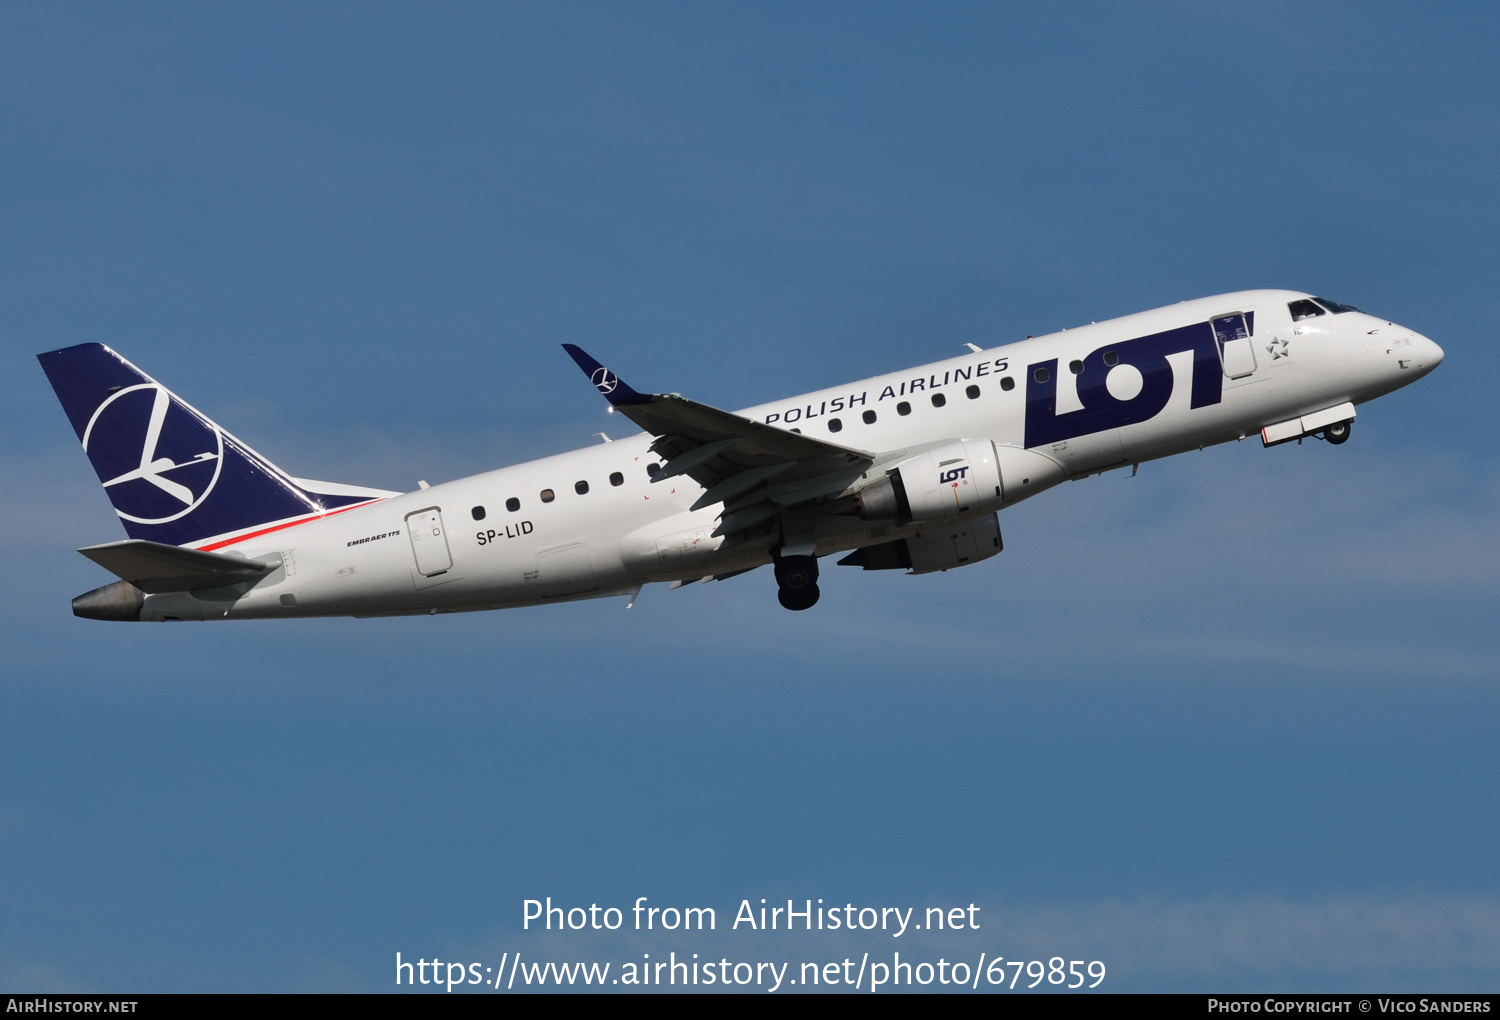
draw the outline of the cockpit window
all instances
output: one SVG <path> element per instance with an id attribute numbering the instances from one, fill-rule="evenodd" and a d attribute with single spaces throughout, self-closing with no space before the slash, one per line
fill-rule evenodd
<path id="1" fill-rule="evenodd" d="M 1302 299 L 1289 303 L 1288 307 L 1294 322 L 1325 314 L 1325 310 L 1313 301 L 1308 299 Z"/>
<path id="2" fill-rule="evenodd" d="M 1319 296 L 1316 301 L 1335 314 L 1339 314 L 1347 312 L 1356 312 L 1360 310 L 1354 306 L 1333 301 Z"/>

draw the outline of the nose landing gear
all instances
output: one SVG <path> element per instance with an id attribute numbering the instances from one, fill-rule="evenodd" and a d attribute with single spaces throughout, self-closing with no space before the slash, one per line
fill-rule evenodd
<path id="1" fill-rule="evenodd" d="M 784 608 L 794 611 L 806 610 L 816 604 L 821 594 L 817 584 L 819 573 L 816 556 L 791 556 L 777 559 L 773 565 L 778 587 L 778 600 Z"/>
<path id="2" fill-rule="evenodd" d="M 1347 441 L 1350 435 L 1352 423 L 1348 421 L 1334 423 L 1326 427 L 1323 432 L 1323 438 L 1332 445 L 1339 445 Z"/>

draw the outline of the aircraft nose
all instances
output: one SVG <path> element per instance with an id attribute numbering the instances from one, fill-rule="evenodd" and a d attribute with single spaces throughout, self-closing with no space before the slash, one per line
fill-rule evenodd
<path id="1" fill-rule="evenodd" d="M 1436 368 L 1444 360 L 1444 352 L 1440 346 L 1430 339 L 1420 334 L 1413 334 L 1412 341 L 1413 352 L 1415 356 L 1416 368 L 1419 373 L 1424 375 Z"/>
<path id="2" fill-rule="evenodd" d="M 1429 370 L 1438 366 L 1444 359 L 1444 352 L 1441 347 L 1431 340 L 1424 337 L 1423 339 L 1427 348 L 1424 359 L 1424 363 Z"/>

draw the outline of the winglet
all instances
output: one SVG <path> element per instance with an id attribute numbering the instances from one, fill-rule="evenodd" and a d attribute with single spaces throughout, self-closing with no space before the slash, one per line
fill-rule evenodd
<path id="1" fill-rule="evenodd" d="M 599 391 L 614 406 L 649 403 L 652 399 L 651 395 L 640 393 L 634 390 L 621 379 L 576 345 L 564 343 L 562 346 L 584 372 Z"/>

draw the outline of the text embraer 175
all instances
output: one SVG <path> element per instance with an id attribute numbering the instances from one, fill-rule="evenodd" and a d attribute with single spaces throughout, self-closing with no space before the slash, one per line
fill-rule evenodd
<path id="1" fill-rule="evenodd" d="M 1266 447 L 1316 434 L 1332 444 L 1347 441 L 1357 405 L 1404 386 L 1438 366 L 1444 354 L 1429 338 L 1346 305 L 1301 293 L 1263 289 L 1200 299 L 966 355 L 731 413 L 672 394 L 640 392 L 574 345 L 563 345 L 614 410 L 645 430 L 640 435 L 405 493 L 292 478 L 104 345 L 84 344 L 38 356 L 130 539 L 79 550 L 121 579 L 74 599 L 74 613 L 93 619 L 157 621 L 457 612 L 637 593 L 645 583 L 722 579 L 772 563 L 782 606 L 801 611 L 818 601 L 819 558 L 845 552 L 839 564 L 923 574 L 973 564 L 1002 550 L 998 511 L 1064 481 L 1259 433 Z"/>

